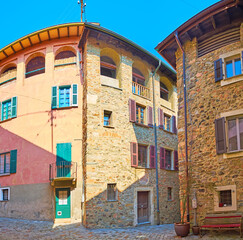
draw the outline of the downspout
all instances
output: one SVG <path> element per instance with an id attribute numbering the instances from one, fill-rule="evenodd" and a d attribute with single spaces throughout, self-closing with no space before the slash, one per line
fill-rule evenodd
<path id="1" fill-rule="evenodd" d="M 188 165 L 188 144 L 187 127 L 187 100 L 186 93 L 187 95 L 186 86 L 186 78 L 185 61 L 185 53 L 181 43 L 178 36 L 178 32 L 176 31 L 174 34 L 176 41 L 183 54 L 183 77 L 184 95 L 184 113 L 185 131 L 185 146 L 186 170 L 186 190 L 187 197 L 186 195 L 187 201 L 187 219 L 188 223 L 190 221 L 189 210 L 189 191 L 188 193 L 189 187 L 189 182 Z"/>
<path id="2" fill-rule="evenodd" d="M 153 123 L 154 121 L 153 127 L 154 131 L 155 149 L 155 155 L 156 173 L 156 185 L 157 203 L 157 225 L 160 225 L 160 218 L 159 201 L 159 194 L 158 177 L 158 165 L 157 148 L 157 128 L 156 124 L 155 103 L 155 92 L 154 81 L 154 77 L 156 73 L 161 65 L 161 60 L 159 60 L 159 64 L 155 70 L 152 74 L 152 80 L 153 98 Z"/>

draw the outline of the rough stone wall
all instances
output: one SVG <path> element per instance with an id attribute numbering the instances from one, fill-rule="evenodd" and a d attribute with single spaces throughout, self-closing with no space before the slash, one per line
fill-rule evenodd
<path id="1" fill-rule="evenodd" d="M 242 188 L 243 180 L 243 167 L 242 162 L 243 158 L 243 154 L 223 154 L 217 155 L 216 151 L 215 132 L 215 127 L 214 123 L 215 119 L 220 118 L 222 113 L 236 110 L 243 109 L 243 82 L 241 81 L 224 86 L 219 82 L 215 83 L 214 72 L 214 61 L 219 59 L 220 55 L 236 50 L 241 52 L 243 44 L 242 39 L 243 34 L 241 25 L 241 41 L 229 45 L 218 49 L 199 58 L 197 56 L 197 40 L 188 41 L 184 46 L 186 57 L 186 77 L 188 113 L 187 111 L 188 127 L 188 143 L 189 161 L 190 207 L 191 205 L 191 198 L 194 190 L 196 191 L 198 203 L 198 207 L 197 212 L 199 224 L 201 224 L 205 214 L 214 212 L 214 204 L 215 186 L 236 185 L 237 207 L 237 212 L 243 212 L 243 192 Z M 177 76 L 178 80 L 177 84 L 178 94 L 179 119 L 178 130 L 179 171 L 180 187 L 180 196 L 182 200 L 184 195 L 186 179 L 185 174 L 185 139 L 184 116 L 183 81 L 183 70 L 182 53 L 179 49 L 176 54 L 177 62 Z M 193 220 L 193 212 L 190 208 L 190 219 Z"/>
<path id="2" fill-rule="evenodd" d="M 152 106 L 152 101 L 132 94 L 132 65 L 134 61 L 141 61 L 146 67 L 146 71 L 150 70 L 151 66 L 131 54 L 121 49 L 117 49 L 93 38 L 89 38 L 87 48 L 86 64 L 87 110 L 87 132 L 85 181 L 86 215 L 85 227 L 123 227 L 136 225 L 136 196 L 138 190 L 150 190 L 153 197 L 151 207 L 151 224 L 156 223 L 156 206 L 155 169 L 135 168 L 131 167 L 130 141 L 148 145 L 154 145 L 154 133 L 152 128 L 138 126 L 129 122 L 129 108 L 128 104 L 129 98 L 136 100 L 136 102 L 145 106 Z M 168 171 L 159 169 L 159 180 L 160 212 L 161 223 L 172 223 L 179 220 L 179 207 L 178 194 L 179 188 L 177 171 Z M 117 88 L 101 85 L 100 70 L 100 50 L 107 47 L 114 49 L 119 56 L 120 60 L 119 71 L 120 84 L 121 88 Z M 167 147 L 171 149 L 177 150 L 177 135 L 158 129 L 158 147 Z M 177 116 L 176 103 L 176 91 L 174 86 L 172 92 L 172 109 L 168 109 L 165 105 L 163 100 L 159 98 L 159 78 L 157 74 L 156 79 L 156 109 L 160 106 L 166 112 Z M 118 201 L 112 202 L 107 202 L 107 183 L 117 183 L 118 193 Z M 103 126 L 103 116 L 104 110 L 112 111 L 112 116 L 113 128 L 107 128 Z M 167 187 L 173 187 L 174 201 L 167 201 Z M 151 78 L 147 79 L 151 92 L 152 88 Z"/>

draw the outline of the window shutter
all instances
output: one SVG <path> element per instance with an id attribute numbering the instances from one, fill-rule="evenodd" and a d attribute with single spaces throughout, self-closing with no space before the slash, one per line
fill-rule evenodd
<path id="1" fill-rule="evenodd" d="M 2 111 L 2 103 L 0 101 L 0 121 L 2 121 L 2 114 L 3 116 Z"/>
<path id="2" fill-rule="evenodd" d="M 155 164 L 156 166 L 155 159 L 155 146 L 152 146 L 151 144 L 150 149 L 150 168 L 155 168 L 156 167 Z"/>
<path id="3" fill-rule="evenodd" d="M 242 75 L 243 73 L 243 50 L 241 53 L 242 58 L 241 67 Z"/>
<path id="4" fill-rule="evenodd" d="M 78 85 L 76 84 L 72 84 L 72 106 L 78 106 Z"/>
<path id="5" fill-rule="evenodd" d="M 58 108 L 57 107 L 57 86 L 53 86 L 52 89 L 52 109 Z"/>
<path id="6" fill-rule="evenodd" d="M 172 116 L 172 133 L 176 133 L 175 134 L 177 133 L 176 122 L 176 116 Z"/>
<path id="7" fill-rule="evenodd" d="M 13 97 L 11 101 L 12 108 L 11 117 L 14 118 L 12 117 L 17 117 L 17 97 Z"/>
<path id="8" fill-rule="evenodd" d="M 178 151 L 175 150 L 174 153 L 174 170 L 178 170 L 179 169 L 178 166 Z"/>
<path id="9" fill-rule="evenodd" d="M 164 120 L 163 110 L 159 108 L 158 109 L 158 124 L 159 128 L 163 128 Z"/>
<path id="10" fill-rule="evenodd" d="M 148 126 L 153 126 L 153 108 L 149 106 L 147 108 L 147 118 Z"/>
<path id="11" fill-rule="evenodd" d="M 14 150 L 10 151 L 10 173 L 16 173 L 17 165 L 17 150 Z"/>
<path id="12" fill-rule="evenodd" d="M 217 154 L 221 154 L 226 152 L 227 151 L 226 146 L 226 142 L 225 125 L 225 119 L 224 117 L 215 120 L 215 128 L 216 144 L 216 148 Z"/>
<path id="13" fill-rule="evenodd" d="M 57 145 L 57 160 L 56 158 L 57 163 L 59 162 L 63 162 L 63 161 L 67 162 L 71 162 L 71 143 L 60 143 L 58 144 Z"/>
<path id="14" fill-rule="evenodd" d="M 130 122 L 136 122 L 136 104 L 135 100 L 129 99 L 129 118 Z"/>
<path id="15" fill-rule="evenodd" d="M 222 64 L 222 60 L 221 58 L 215 61 L 214 62 L 214 66 L 215 78 L 215 82 L 217 82 L 223 79 L 223 71 Z"/>
<path id="16" fill-rule="evenodd" d="M 160 150 L 160 167 L 161 169 L 165 169 L 166 168 L 165 163 L 165 149 L 161 147 Z"/>
<path id="17" fill-rule="evenodd" d="M 133 167 L 137 167 L 138 165 L 138 144 L 133 142 L 130 143 L 131 159 L 131 166 Z"/>

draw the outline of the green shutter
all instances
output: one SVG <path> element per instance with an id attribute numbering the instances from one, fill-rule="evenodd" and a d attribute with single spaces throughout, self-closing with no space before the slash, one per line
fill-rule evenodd
<path id="1" fill-rule="evenodd" d="M 2 115 L 3 115 L 2 110 L 2 103 L 0 101 L 0 120 L 1 122 L 3 118 Z"/>
<path id="2" fill-rule="evenodd" d="M 76 84 L 72 84 L 72 106 L 78 106 L 78 85 Z"/>
<path id="3" fill-rule="evenodd" d="M 17 150 L 14 150 L 10 151 L 10 173 L 16 173 L 17 165 Z"/>
<path id="4" fill-rule="evenodd" d="M 57 107 L 57 86 L 53 86 L 52 89 L 52 109 L 58 108 Z"/>
<path id="5" fill-rule="evenodd" d="M 71 143 L 59 143 L 61 144 L 57 144 L 56 164 L 57 166 L 57 177 L 70 177 L 71 175 Z"/>
<path id="6" fill-rule="evenodd" d="M 11 106 L 12 104 L 12 109 L 11 116 L 12 118 L 17 117 L 17 97 L 13 97 L 12 99 Z"/>

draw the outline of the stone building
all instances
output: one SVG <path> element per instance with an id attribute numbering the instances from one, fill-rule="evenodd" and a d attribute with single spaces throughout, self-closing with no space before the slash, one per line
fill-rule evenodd
<path id="1" fill-rule="evenodd" d="M 243 1 L 225 0 L 215 4 L 196 15 L 182 25 L 159 44 L 156 49 L 177 71 L 178 106 L 179 110 L 178 133 L 180 194 L 181 200 L 186 192 L 187 183 L 189 187 L 189 209 L 190 219 L 193 219 L 191 200 L 195 191 L 197 198 L 197 212 L 199 225 L 207 213 L 243 212 L 243 167 L 242 163 L 243 159 L 243 60 Z M 185 124 L 185 107 L 183 79 L 185 75 L 186 90 L 187 124 Z M 188 164 L 186 164 L 186 150 L 185 137 L 186 125 L 188 138 Z M 189 178 L 187 182 L 187 169 Z"/>
<path id="2" fill-rule="evenodd" d="M 153 99 L 156 105 L 155 109 L 158 140 L 158 155 L 160 219 L 161 223 L 173 223 L 179 219 L 179 198 L 177 138 L 177 105 L 176 76 L 174 71 L 162 64 L 154 76 L 155 99 L 152 94 L 152 73 L 159 64 L 159 60 L 148 52 L 129 40 L 96 24 L 73 23 L 56 26 L 37 31 L 14 42 L 0 50 L 0 100 L 1 104 L 0 143 L 0 216 L 41 220 L 52 220 L 56 222 L 67 222 L 81 221 L 85 227 L 111 227 L 132 226 L 145 223 L 156 224 L 156 189 L 155 150 L 153 122 Z"/>

